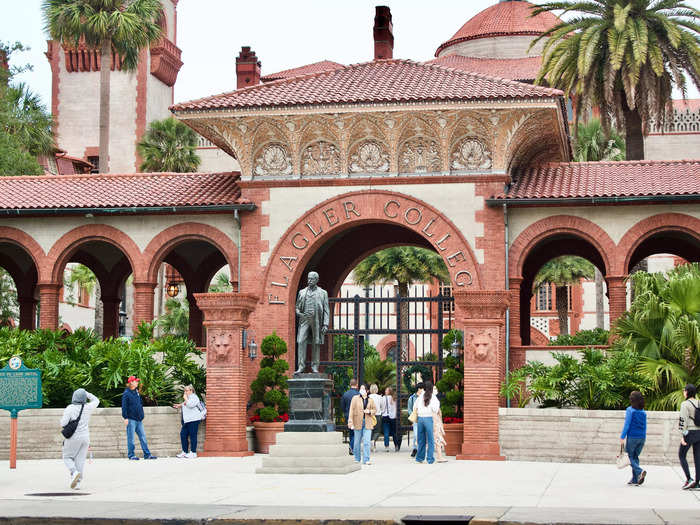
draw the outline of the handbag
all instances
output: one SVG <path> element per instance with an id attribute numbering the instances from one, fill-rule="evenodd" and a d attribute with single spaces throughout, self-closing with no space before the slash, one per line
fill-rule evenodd
<path id="1" fill-rule="evenodd" d="M 408 420 L 412 423 L 416 423 L 418 418 L 416 405 L 415 407 L 415 404 L 412 413 L 408 416 Z"/>
<path id="2" fill-rule="evenodd" d="M 78 418 L 74 420 L 70 420 L 66 425 L 62 427 L 61 433 L 66 439 L 71 438 L 74 434 L 81 418 L 84 407 L 84 403 L 81 407 L 80 412 Z"/>
<path id="3" fill-rule="evenodd" d="M 624 447 L 621 443 L 620 448 L 620 452 L 616 458 L 616 465 L 618 469 L 624 469 L 630 465 L 629 456 L 625 452 Z"/>

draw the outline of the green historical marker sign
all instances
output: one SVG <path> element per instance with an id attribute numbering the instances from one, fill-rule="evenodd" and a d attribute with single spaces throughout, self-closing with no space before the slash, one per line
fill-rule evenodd
<path id="1" fill-rule="evenodd" d="M 20 357 L 14 355 L 0 372 L 0 409 L 9 410 L 12 418 L 16 418 L 19 411 L 25 409 L 42 407 L 42 396 L 41 371 L 37 369 L 30 369 L 25 367 Z"/>

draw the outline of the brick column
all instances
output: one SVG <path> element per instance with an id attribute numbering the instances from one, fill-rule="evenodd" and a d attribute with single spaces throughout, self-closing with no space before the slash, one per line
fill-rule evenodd
<path id="1" fill-rule="evenodd" d="M 36 310 L 37 300 L 32 297 L 18 297 L 19 309 L 19 329 L 34 330 L 36 327 Z"/>
<path id="2" fill-rule="evenodd" d="M 118 337 L 119 319 L 119 306 L 121 301 L 119 297 L 114 297 L 110 296 L 106 297 L 102 296 L 101 300 L 103 304 L 103 339 L 106 339 L 110 337 Z"/>
<path id="3" fill-rule="evenodd" d="M 207 392 L 206 396 L 207 408 L 206 433 L 203 456 L 229 456 L 238 457 L 252 455 L 248 450 L 246 435 L 246 407 L 248 395 L 246 368 L 248 359 L 247 350 L 241 347 L 241 331 L 248 326 L 248 317 L 255 308 L 258 300 L 254 295 L 235 293 L 194 293 L 197 305 L 204 315 L 204 325 L 207 329 Z"/>
<path id="4" fill-rule="evenodd" d="M 608 290 L 609 306 L 609 321 L 611 329 L 617 319 L 624 314 L 627 308 L 627 289 L 626 280 L 627 276 L 606 276 Z"/>
<path id="5" fill-rule="evenodd" d="M 40 303 L 39 329 L 49 329 L 54 330 L 58 328 L 58 309 L 60 284 L 50 283 L 41 283 L 37 285 L 39 291 Z"/>
<path id="6" fill-rule="evenodd" d="M 511 346 L 522 346 L 522 340 L 520 332 L 521 328 L 520 296 L 522 281 L 523 281 L 522 277 L 509 278 L 510 294 L 510 332 L 509 337 Z"/>
<path id="7" fill-rule="evenodd" d="M 462 451 L 456 459 L 469 460 L 505 460 L 500 454 L 499 439 L 499 390 L 505 367 L 505 311 L 508 306 L 511 292 L 504 290 L 484 290 L 470 291 L 458 290 L 454 292 L 457 324 L 464 332 L 464 423 Z"/>
<path id="8" fill-rule="evenodd" d="M 196 300 L 193 293 L 188 293 L 187 298 L 189 306 L 189 338 L 193 340 L 196 346 L 200 347 L 204 345 L 203 315 L 197 304 Z"/>
<path id="9" fill-rule="evenodd" d="M 154 290 L 157 284 L 153 282 L 133 282 L 134 290 L 133 321 L 134 331 L 142 321 L 151 322 L 154 317 Z"/>

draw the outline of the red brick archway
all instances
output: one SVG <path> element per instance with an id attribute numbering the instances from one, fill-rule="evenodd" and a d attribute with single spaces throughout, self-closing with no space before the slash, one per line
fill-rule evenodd
<path id="1" fill-rule="evenodd" d="M 631 267 L 650 253 L 636 253 L 643 243 L 660 234 L 669 234 L 680 233 L 685 239 L 671 239 L 667 242 L 658 245 L 663 252 L 671 253 L 682 257 L 689 261 L 697 261 L 700 257 L 700 219 L 688 215 L 676 213 L 665 213 L 652 216 L 640 221 L 629 229 L 622 238 L 617 248 L 618 255 L 615 260 L 614 275 L 626 275 Z"/>

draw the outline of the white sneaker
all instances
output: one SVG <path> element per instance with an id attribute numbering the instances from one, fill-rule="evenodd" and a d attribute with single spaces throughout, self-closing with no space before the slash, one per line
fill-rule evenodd
<path id="1" fill-rule="evenodd" d="M 189 456 L 189 454 L 183 451 L 177 454 L 176 455 L 177 458 L 188 458 Z"/>
<path id="2" fill-rule="evenodd" d="M 79 483 L 81 478 L 81 475 L 79 471 L 75 471 L 71 476 L 71 481 L 70 488 L 74 489 Z"/>
<path id="3" fill-rule="evenodd" d="M 81 490 L 81 486 L 80 481 L 79 484 L 78 482 L 74 488 L 74 490 Z"/>
<path id="4" fill-rule="evenodd" d="M 197 453 L 195 452 L 189 452 L 186 457 L 189 458 L 194 459 L 192 458 L 197 458 Z"/>

